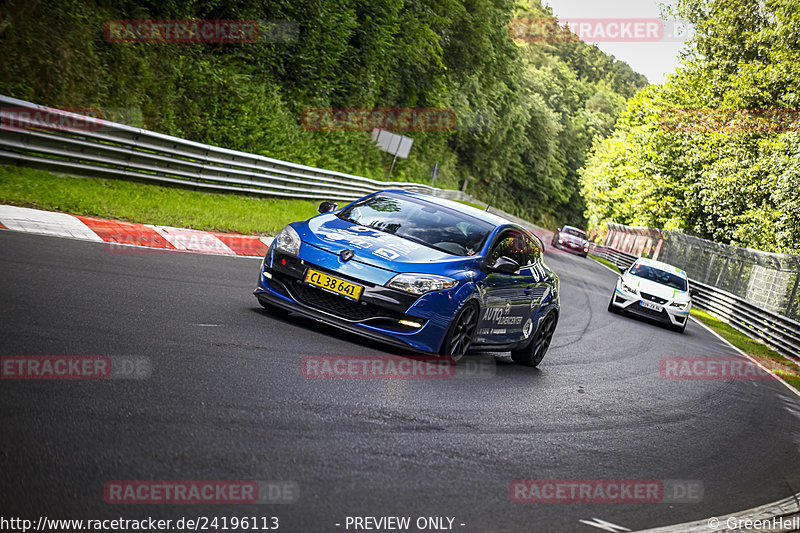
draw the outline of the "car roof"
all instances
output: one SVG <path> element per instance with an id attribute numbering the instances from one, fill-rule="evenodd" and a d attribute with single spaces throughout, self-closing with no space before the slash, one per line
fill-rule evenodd
<path id="1" fill-rule="evenodd" d="M 684 271 L 673 265 L 655 260 L 641 257 L 636 260 L 636 264 L 637 263 L 656 268 L 669 272 L 676 274 L 685 278 L 688 278 L 687 274 Z"/>
<path id="2" fill-rule="evenodd" d="M 390 193 L 403 196 L 407 196 L 462 212 L 475 218 L 489 223 L 495 226 L 511 225 L 518 228 L 518 225 L 508 220 L 501 216 L 458 202 L 421 193 L 397 189 L 386 189 L 375 194 Z"/>

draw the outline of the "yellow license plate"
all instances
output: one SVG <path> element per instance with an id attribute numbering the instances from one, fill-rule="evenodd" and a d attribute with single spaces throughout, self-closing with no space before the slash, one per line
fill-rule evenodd
<path id="1" fill-rule="evenodd" d="M 363 287 L 309 268 L 305 277 L 305 282 L 310 284 L 327 290 L 356 301 L 359 299 L 363 291 Z"/>

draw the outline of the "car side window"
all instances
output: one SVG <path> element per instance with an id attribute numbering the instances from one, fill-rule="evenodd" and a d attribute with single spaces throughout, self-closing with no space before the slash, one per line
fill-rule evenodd
<path id="1" fill-rule="evenodd" d="M 514 235 L 511 233 L 504 233 L 495 244 L 490 255 L 490 260 L 493 264 L 499 258 L 504 256 L 516 260 L 512 251 L 514 243 Z"/>
<path id="2" fill-rule="evenodd" d="M 495 245 L 490 255 L 490 261 L 494 262 L 500 257 L 504 256 L 514 260 L 522 266 L 530 265 L 538 260 L 540 251 L 539 247 L 531 237 L 522 232 L 516 230 L 512 230 L 502 235 Z"/>
<path id="3" fill-rule="evenodd" d="M 536 239 L 528 235 L 524 235 L 525 242 L 525 246 L 524 251 L 525 261 L 520 263 L 523 266 L 533 264 L 537 262 L 540 258 L 541 250 L 539 243 Z"/>

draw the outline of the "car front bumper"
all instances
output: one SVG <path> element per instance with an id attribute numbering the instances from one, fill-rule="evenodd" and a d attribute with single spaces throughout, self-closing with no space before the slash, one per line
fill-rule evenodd
<path id="1" fill-rule="evenodd" d="M 687 323 L 689 314 L 691 307 L 691 302 L 686 309 L 681 309 L 677 307 L 671 306 L 669 300 L 662 303 L 655 302 L 638 294 L 632 294 L 621 290 L 617 287 L 612 298 L 612 305 L 619 310 L 654 320 L 677 327 L 683 327 Z M 642 302 L 648 302 L 657 305 L 660 309 L 654 309 L 645 306 Z"/>
<path id="2" fill-rule="evenodd" d="M 313 257 L 316 261 L 286 255 L 275 251 L 271 248 L 268 252 L 262 267 L 254 294 L 261 302 L 288 310 L 362 336 L 385 342 L 399 348 L 430 353 L 438 352 L 452 317 L 457 309 L 459 299 L 455 294 L 456 289 L 417 296 L 393 289 L 343 273 L 338 269 L 328 267 L 326 256 Z M 305 274 L 308 267 L 365 287 L 358 302 L 351 300 L 305 283 Z"/>
<path id="3" fill-rule="evenodd" d="M 585 246 L 579 243 L 575 243 L 571 241 L 565 241 L 558 243 L 557 241 L 552 244 L 556 248 L 564 250 L 581 255 L 586 256 L 588 253 L 588 247 Z"/>

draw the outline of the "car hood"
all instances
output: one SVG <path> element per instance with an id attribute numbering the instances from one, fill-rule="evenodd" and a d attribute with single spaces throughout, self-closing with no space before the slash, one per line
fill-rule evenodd
<path id="1" fill-rule="evenodd" d="M 415 272 L 434 274 L 445 274 L 473 267 L 477 258 L 456 256 L 397 236 L 343 220 L 332 214 L 324 214 L 294 226 L 303 242 L 338 255 L 345 250 L 354 250 L 354 256 L 352 260 L 398 273 Z"/>
<path id="2" fill-rule="evenodd" d="M 636 287 L 639 291 L 669 300 L 686 301 L 690 299 L 688 292 L 675 289 L 671 287 L 629 274 L 626 274 L 623 278 L 626 283 L 631 286 Z"/>

